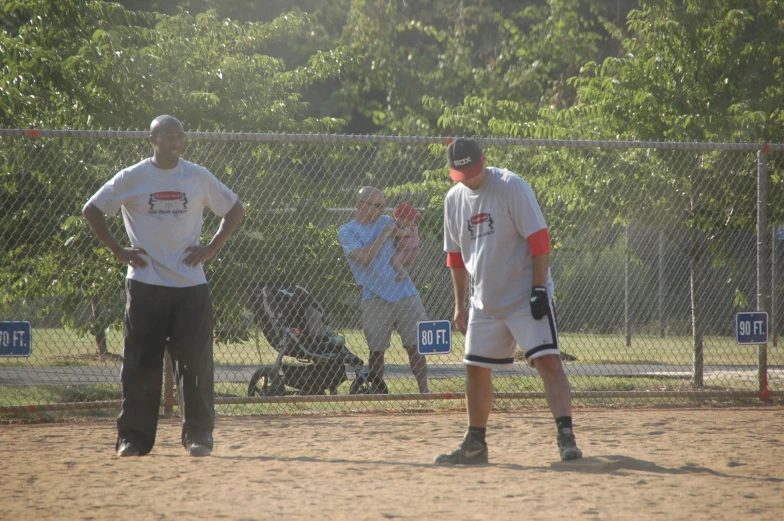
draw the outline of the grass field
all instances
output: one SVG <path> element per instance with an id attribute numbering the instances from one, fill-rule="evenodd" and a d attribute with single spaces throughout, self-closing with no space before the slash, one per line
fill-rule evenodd
<path id="1" fill-rule="evenodd" d="M 662 338 L 648 335 L 633 336 L 631 346 L 627 348 L 623 335 L 608 335 L 561 333 L 560 338 L 562 351 L 578 358 L 571 363 L 614 364 L 662 364 L 685 365 L 691 364 L 693 355 L 692 338 L 686 336 Z M 33 344 L 32 355 L 28 358 L 0 358 L 0 366 L 59 366 L 82 365 L 117 365 L 122 351 L 122 333 L 110 330 L 107 341 L 109 356 L 102 358 L 97 357 L 94 339 L 79 336 L 68 330 L 38 328 L 33 331 Z M 255 365 L 272 363 L 278 353 L 261 337 L 241 342 L 228 344 L 216 343 L 214 350 L 215 364 L 220 365 Z M 719 365 L 757 365 L 757 347 L 737 345 L 733 337 L 705 337 L 704 342 L 704 363 Z M 452 354 L 446 355 L 430 356 L 431 363 L 458 363 L 462 361 L 464 340 L 460 333 L 454 332 Z M 361 357 L 366 357 L 367 347 L 363 333 L 358 330 L 345 330 L 341 332 L 346 338 L 348 347 Z M 396 363 L 405 363 L 406 357 L 396 334 L 386 359 Z M 768 345 L 768 365 L 784 365 L 784 347 Z"/>
<path id="2" fill-rule="evenodd" d="M 682 377 L 610 376 L 574 374 L 581 364 L 613 365 L 636 364 L 654 367 L 661 364 L 690 366 L 692 359 L 692 339 L 688 337 L 674 337 L 634 336 L 631 347 L 626 346 L 623 336 L 576 334 L 565 333 L 560 336 L 563 351 L 577 359 L 568 363 L 573 391 L 696 391 L 689 378 Z M 97 357 L 94 341 L 65 330 L 40 328 L 34 330 L 32 355 L 28 358 L 0 358 L 0 368 L 105 367 L 107 371 L 116 371 L 121 362 L 122 342 L 121 333 L 113 332 L 107 336 L 108 356 Z M 24 406 L 32 404 L 73 403 L 116 401 L 122 397 L 119 384 L 90 384 L 77 381 L 72 385 L 0 385 L 0 406 Z M 707 337 L 704 346 L 705 365 L 741 365 L 751 367 L 743 375 L 730 371 L 706 380 L 702 390 L 718 390 L 753 391 L 758 388 L 753 368 L 757 363 L 757 346 L 739 346 L 731 337 Z M 428 400 L 420 402 L 378 402 L 255 404 L 219 405 L 219 414 L 257 414 L 340 411 L 347 412 L 363 410 L 372 411 L 454 408 L 462 405 L 454 400 L 433 401 Z M 261 336 L 240 343 L 215 345 L 215 363 L 219 366 L 254 366 L 274 363 L 277 353 Z M 539 393 L 543 391 L 541 380 L 535 376 L 516 375 L 495 377 L 496 392 Z M 464 376 L 430 378 L 431 393 L 462 393 L 465 388 Z M 460 364 L 463 356 L 463 337 L 458 333 L 453 336 L 453 351 L 447 355 L 430 356 L 427 361 L 431 366 Z M 391 394 L 417 394 L 416 383 L 408 371 L 388 379 Z M 246 397 L 248 381 L 232 382 L 216 382 L 216 397 Z M 367 346 L 360 330 L 342 331 L 351 350 L 366 361 Z M 386 358 L 388 363 L 407 365 L 407 356 L 396 336 Z M 769 366 L 784 365 L 782 347 L 768 347 Z M 611 399 L 584 399 L 585 404 L 613 404 Z M 85 415 L 114 415 L 116 411 L 85 411 Z M 338 394 L 347 394 L 350 382 L 344 382 Z M 771 382 L 771 388 L 781 391 L 781 381 Z M 650 399 L 656 402 L 673 401 L 666 398 Z"/>
<path id="3" fill-rule="evenodd" d="M 305 403 L 229 404 L 217 405 L 218 415 L 260 415 L 305 413 L 395 412 L 403 410 L 408 412 L 458 409 L 464 407 L 461 400 L 423 400 L 419 401 L 385 401 Z M 23 406 L 31 404 L 74 403 L 118 401 L 122 398 L 120 384 L 98 385 L 40 386 L 0 386 L 0 403 L 6 406 Z M 576 376 L 570 378 L 573 389 L 583 391 L 631 391 L 694 390 L 690 384 L 681 379 L 589 377 Z M 544 392 L 539 377 L 505 377 L 494 379 L 495 392 L 538 393 Z M 430 388 L 432 393 L 462 393 L 465 388 L 465 378 L 431 379 Z M 216 383 L 216 397 L 246 397 L 247 383 Z M 394 394 L 417 394 L 417 387 L 413 378 L 399 378 L 389 382 L 390 392 Z M 78 416 L 113 417 L 119 411 L 113 407 L 108 409 L 70 411 L 57 417 Z M 577 404 L 605 406 L 620 405 L 619 398 L 591 398 L 576 400 Z M 630 398 L 625 402 L 655 404 L 670 403 L 675 400 L 668 398 Z M 496 408 L 519 406 L 520 400 L 499 397 L 496 401 Z M 29 413 L 7 414 L 7 419 L 33 418 Z M 543 399 L 524 400 L 527 405 L 546 405 Z M 344 383 L 338 390 L 338 394 L 348 394 L 348 383 Z"/>

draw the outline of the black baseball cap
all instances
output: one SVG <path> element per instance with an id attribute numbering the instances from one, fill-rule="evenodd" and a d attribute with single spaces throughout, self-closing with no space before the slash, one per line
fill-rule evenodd
<path id="1" fill-rule="evenodd" d="M 468 138 L 458 138 L 449 144 L 447 151 L 448 162 L 450 170 L 450 176 L 453 181 L 458 182 L 478 176 L 482 173 L 484 166 L 484 155 L 481 147 L 476 140 Z"/>

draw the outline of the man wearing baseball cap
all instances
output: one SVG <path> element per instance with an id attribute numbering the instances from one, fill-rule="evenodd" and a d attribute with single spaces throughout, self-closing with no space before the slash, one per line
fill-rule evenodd
<path id="1" fill-rule="evenodd" d="M 543 381 L 546 398 L 557 427 L 557 443 L 562 460 L 580 459 L 582 455 L 572 432 L 571 393 L 570 384 L 562 366 L 557 334 L 553 296 L 553 286 L 549 266 L 550 241 L 548 229 L 533 191 L 527 182 L 508 170 L 486 166 L 482 148 L 476 140 L 460 138 L 449 144 L 447 154 L 451 179 L 457 183 L 446 195 L 444 213 L 444 247 L 447 254 L 447 266 L 451 268 L 455 299 L 454 321 L 458 330 L 465 335 L 466 397 L 468 428 L 461 445 L 452 452 L 439 455 L 434 459 L 437 464 L 482 464 L 488 462 L 488 450 L 485 435 L 493 400 L 492 369 L 512 366 L 517 344 L 522 348 L 527 362 L 536 369 Z M 470 276 L 474 284 L 469 306 L 466 301 Z"/>

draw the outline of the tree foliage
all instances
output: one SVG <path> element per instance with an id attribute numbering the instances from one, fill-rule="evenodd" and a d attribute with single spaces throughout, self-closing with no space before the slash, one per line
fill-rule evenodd
<path id="1" fill-rule="evenodd" d="M 185 12 L 172 16 L 128 11 L 116 4 L 79 0 L 28 2 L 14 0 L 6 3 L 0 51 L 3 55 L 2 74 L 4 87 L 0 92 L 0 123 L 9 127 L 82 128 L 145 128 L 156 113 L 176 113 L 188 130 L 208 129 L 212 130 L 296 132 L 328 131 L 338 128 L 340 121 L 333 118 L 302 117 L 308 108 L 300 94 L 313 83 L 345 73 L 356 63 L 339 47 L 312 56 L 308 64 L 290 69 L 282 59 L 265 55 L 265 48 L 274 43 L 308 39 L 313 20 L 303 13 L 285 14 L 268 23 L 243 23 L 219 18 L 213 10 L 193 16 Z"/>
<path id="2" fill-rule="evenodd" d="M 5 0 L 0 13 L 0 126 L 64 129 L 145 128 L 156 114 L 169 113 L 181 118 L 187 130 L 296 133 L 335 132 L 369 134 L 690 141 L 784 141 L 784 6 L 775 0 L 518 0 L 431 0 L 286 0 L 124 0 L 119 4 L 93 0 Z M 634 220 L 710 234 L 723 229 L 748 227 L 753 213 L 753 163 L 715 152 L 687 156 L 636 150 L 623 154 L 623 173 L 606 169 L 610 154 L 597 151 L 489 148 L 488 155 L 496 165 L 517 165 L 549 208 L 555 241 L 590 222 L 620 225 Z M 88 194 L 125 164 L 150 152 L 142 146 L 127 151 L 55 141 L 4 141 L 1 195 L 12 204 L 0 208 L 0 276 L 10 289 L 5 299 L 58 295 L 68 318 L 78 304 L 112 292 L 122 275 L 77 216 Z M 441 196 L 449 184 L 441 144 L 430 146 L 425 154 L 412 154 L 406 147 L 374 145 L 290 148 L 279 143 L 206 157 L 196 143 L 188 150 L 224 179 L 247 186 L 248 222 L 263 222 L 268 213 L 303 207 L 317 217 L 325 207 L 344 205 L 357 185 L 385 175 L 390 197 L 418 193 L 432 207 L 422 229 L 438 234 Z M 313 222 L 292 220 L 272 229 L 247 225 L 243 239 L 263 253 L 275 248 L 305 271 L 315 270 L 315 247 L 324 246 L 336 274 L 341 255 L 329 231 L 313 228 Z M 235 277 L 211 266 L 211 276 L 227 283 L 217 288 L 221 320 L 232 321 L 239 315 L 231 296 L 250 272 L 266 278 L 287 275 L 229 245 L 223 255 L 242 268 Z M 309 238 L 304 245 L 283 248 L 276 240 L 294 234 Z M 772 201 L 781 200 L 781 181 L 774 169 Z M 780 220 L 784 214 L 774 203 L 771 217 Z M 370 158 L 368 168 L 360 167 L 359 158 Z M 345 268 L 334 282 L 344 284 Z M 96 319 L 93 333 L 106 324 Z"/>
<path id="3" fill-rule="evenodd" d="M 748 0 L 716 2 L 704 0 L 685 1 L 643 2 L 640 9 L 632 11 L 629 18 L 630 35 L 622 41 L 625 55 L 587 64 L 582 75 L 572 80 L 580 95 L 580 102 L 568 120 L 571 124 L 580 119 L 583 137 L 597 136 L 627 139 L 694 141 L 782 141 L 783 135 L 781 64 L 784 40 L 781 21 L 784 9 L 780 2 Z"/>
<path id="4" fill-rule="evenodd" d="M 179 116 L 188 130 L 220 130 L 282 132 L 325 132 L 340 128 L 340 119 L 308 117 L 302 94 L 310 85 L 346 74 L 359 61 L 338 47 L 313 55 L 304 66 L 288 67 L 284 60 L 266 55 L 264 49 L 277 42 L 304 41 L 310 36 L 313 19 L 304 13 L 283 14 L 266 23 L 237 22 L 221 18 L 212 10 L 194 16 L 184 11 L 174 15 L 128 11 L 119 5 L 89 0 L 38 1 L 10 0 L 3 5 L 0 45 L 0 121 L 3 126 L 68 129 L 145 128 L 153 117 L 164 112 Z M 149 154 L 147 146 L 123 152 L 114 141 L 95 146 L 84 142 L 8 140 L 4 145 L 2 197 L 11 204 L 2 206 L 0 232 L 4 240 L 0 260 L 5 300 L 53 298 L 64 313 L 64 322 L 73 326 L 76 309 L 84 302 L 97 306 L 96 319 L 82 330 L 97 334 L 121 316 L 116 304 L 123 271 L 89 231 L 80 216 L 82 206 L 92 192 L 116 172 Z M 237 317 L 236 293 L 245 282 L 223 274 L 225 285 L 215 302 L 220 316 Z M 229 185 L 241 157 L 225 157 L 219 168 L 209 164 Z M 251 176 L 264 178 L 266 171 L 250 172 Z M 248 214 L 260 211 L 250 203 Z M 30 157 L 40 158 L 31 169 Z M 216 228 L 205 226 L 206 235 Z"/>

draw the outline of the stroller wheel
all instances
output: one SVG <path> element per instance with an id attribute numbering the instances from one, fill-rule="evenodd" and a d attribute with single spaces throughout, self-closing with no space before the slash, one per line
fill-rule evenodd
<path id="1" fill-rule="evenodd" d="M 285 388 L 282 379 L 279 375 L 275 374 L 268 368 L 259 368 L 253 375 L 249 383 L 248 392 L 248 397 L 261 396 L 281 396 L 285 395 Z"/>
<path id="2" fill-rule="evenodd" d="M 373 394 L 374 390 L 372 385 L 367 379 L 366 375 L 360 374 L 352 381 L 349 390 L 349 394 Z"/>
<path id="3" fill-rule="evenodd" d="M 354 381 L 350 384 L 349 394 L 390 394 L 386 384 L 383 380 L 379 379 L 375 381 L 368 379 L 367 374 L 358 374 Z"/>
<path id="4" fill-rule="evenodd" d="M 389 389 L 387 389 L 387 384 L 382 380 L 376 383 L 369 381 L 366 374 L 359 374 L 354 380 L 348 390 L 349 394 L 389 394 Z"/>

